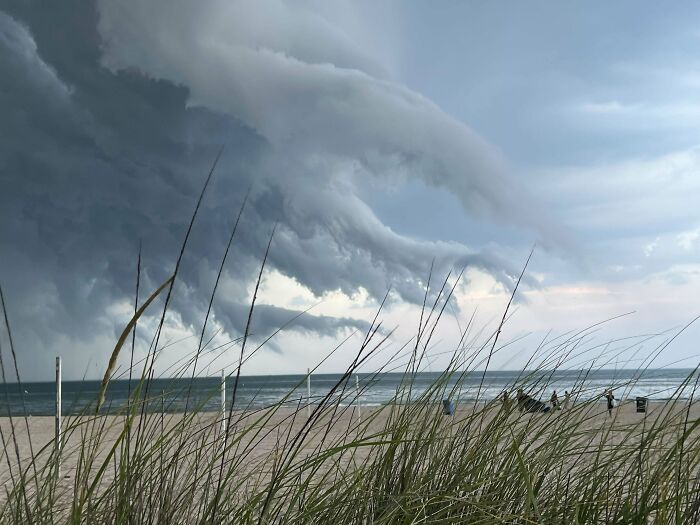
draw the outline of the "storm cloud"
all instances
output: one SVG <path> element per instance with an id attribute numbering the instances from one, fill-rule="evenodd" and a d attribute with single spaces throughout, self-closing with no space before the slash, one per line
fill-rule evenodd
<path id="1" fill-rule="evenodd" d="M 530 237 L 556 243 L 562 234 L 539 213 L 496 149 L 424 97 L 399 84 L 344 31 L 336 12 L 321 5 L 273 1 L 262 11 L 256 2 L 154 0 L 146 2 L 2 2 L 0 14 L 0 134 L 0 277 L 26 365 L 61 348 L 88 355 L 92 344 L 108 340 L 121 327 L 134 293 L 135 264 L 139 243 L 143 245 L 144 288 L 154 289 L 171 271 L 198 193 L 220 147 L 225 147 L 186 253 L 173 307 L 186 328 L 199 330 L 226 242 L 246 190 L 251 194 L 223 276 L 222 297 L 214 302 L 214 321 L 231 336 L 241 332 L 254 278 L 274 224 L 278 225 L 269 260 L 270 266 L 320 296 L 337 289 L 351 296 L 361 290 L 380 300 L 390 287 L 399 301 L 421 302 L 422 288 L 433 258 L 438 273 L 467 266 L 482 269 L 509 287 L 518 268 L 491 252 L 457 242 L 420 240 L 386 227 L 362 197 L 362 190 L 416 181 L 454 194 L 466 213 L 478 219 L 520 227 Z M 288 328 L 325 335 L 368 326 L 364 320 L 305 314 Z M 294 311 L 267 304 L 257 310 L 254 324 L 262 336 L 296 315 Z"/>

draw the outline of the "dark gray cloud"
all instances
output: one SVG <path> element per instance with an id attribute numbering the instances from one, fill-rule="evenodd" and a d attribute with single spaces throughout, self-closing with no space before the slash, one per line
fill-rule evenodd
<path id="1" fill-rule="evenodd" d="M 361 288 L 377 299 L 391 286 L 400 300 L 420 302 L 422 283 L 433 258 L 439 275 L 452 267 L 473 266 L 483 269 L 508 286 L 518 267 L 492 254 L 451 241 L 421 241 L 400 234 L 383 224 L 360 196 L 365 184 L 417 181 L 452 192 L 466 211 L 483 220 L 518 224 L 534 235 L 556 240 L 561 232 L 529 208 L 526 192 L 508 177 L 505 163 L 491 146 L 428 100 L 386 79 L 388 74 L 328 18 L 307 7 L 275 1 L 265 13 L 250 2 L 60 2 L 13 1 L 0 3 L 0 135 L 0 273 L 26 368 L 60 349 L 90 356 L 90 345 L 119 329 L 127 312 L 114 308 L 133 297 L 136 251 L 143 241 L 145 288 L 152 289 L 171 271 L 199 189 L 220 145 L 226 146 L 187 252 L 173 307 L 187 327 L 198 331 L 226 241 L 246 189 L 252 191 L 224 278 L 225 294 L 215 303 L 215 318 L 230 335 L 242 331 L 248 295 L 273 224 L 279 224 L 270 259 L 271 266 L 320 295 L 337 289 L 351 295 Z M 346 328 L 366 328 L 366 323 L 356 319 L 306 315 L 294 322 L 293 329 L 329 335 Z M 295 315 L 295 311 L 261 304 L 255 318 L 256 332 L 267 333 Z"/>
<path id="2" fill-rule="evenodd" d="M 255 310 L 255 314 L 252 320 L 250 329 L 251 333 L 260 338 L 268 336 L 294 319 L 293 323 L 294 329 L 310 334 L 333 334 L 342 329 L 349 328 L 365 332 L 369 327 L 369 323 L 365 321 L 346 317 L 334 317 L 322 315 L 313 315 L 305 314 L 300 316 L 298 311 L 267 304 L 261 304 Z M 249 306 L 228 298 L 222 298 L 218 318 L 226 326 L 245 326 L 249 312 Z"/>

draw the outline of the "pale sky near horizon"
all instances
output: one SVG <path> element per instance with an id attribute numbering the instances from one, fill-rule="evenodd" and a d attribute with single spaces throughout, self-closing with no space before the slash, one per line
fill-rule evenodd
<path id="1" fill-rule="evenodd" d="M 395 349 L 414 335 L 431 260 L 439 279 L 452 269 L 467 271 L 435 337 L 433 369 L 440 369 L 475 308 L 475 325 L 491 331 L 505 308 L 512 285 L 534 244 L 535 251 L 502 342 L 515 341 L 493 358 L 493 368 L 521 367 L 550 329 L 553 336 L 630 313 L 601 327 L 587 344 L 595 349 L 570 365 L 585 365 L 594 354 L 610 366 L 633 366 L 700 313 L 700 137 L 700 6 L 694 3 L 568 2 L 268 1 L 196 0 L 67 1 L 48 5 L 38 1 L 0 0 L 0 276 L 23 380 L 50 379 L 53 355 L 62 354 L 68 378 L 101 377 L 111 350 L 133 307 L 137 251 L 143 243 L 142 299 L 171 273 L 200 188 L 221 145 L 224 149 L 188 244 L 162 343 L 172 344 L 159 357 L 160 373 L 195 347 L 223 251 L 246 190 L 250 193 L 215 300 L 207 337 L 219 344 L 240 336 L 268 235 L 278 225 L 252 326 L 256 342 L 309 306 L 315 306 L 276 337 L 245 366 L 243 373 L 299 373 L 317 363 L 354 330 L 365 330 L 386 290 L 392 289 L 383 317 Z M 699 328 L 692 326 L 661 353 L 657 366 L 696 366 Z M 355 335 L 321 369 L 336 372 L 349 362 L 362 339 Z M 158 321 L 157 306 L 137 331 L 137 357 L 144 355 Z M 209 369 L 236 362 L 238 349 L 232 346 Z M 4 327 L 0 334 L 3 355 L 10 350 Z M 605 347 L 607 339 L 637 336 Z"/>

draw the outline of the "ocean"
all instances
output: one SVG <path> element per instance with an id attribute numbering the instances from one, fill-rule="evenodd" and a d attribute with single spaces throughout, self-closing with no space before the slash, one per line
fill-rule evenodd
<path id="1" fill-rule="evenodd" d="M 689 398 L 692 391 L 692 383 L 679 394 L 675 392 L 693 371 L 689 369 L 653 369 L 642 372 L 629 370 L 600 370 L 588 372 L 583 382 L 585 372 L 572 370 L 551 372 L 538 372 L 527 380 L 528 390 L 533 396 L 548 400 L 552 390 L 556 389 L 561 399 L 567 389 L 577 399 L 600 397 L 607 388 L 615 388 L 616 399 L 628 399 L 640 396 L 660 400 L 674 397 Z M 217 410 L 220 405 L 220 377 L 194 379 L 154 379 L 149 388 L 149 410 L 182 411 L 189 396 L 189 411 L 196 406 L 208 411 Z M 237 408 L 260 408 L 278 403 L 286 397 L 286 405 L 306 404 L 306 378 L 302 375 L 278 376 L 240 376 L 235 403 Z M 22 415 L 25 408 L 28 415 L 53 415 L 55 408 L 55 382 L 50 382 L 22 383 L 21 390 L 16 383 L 0 384 L 0 415 Z M 362 373 L 358 375 L 360 390 L 359 402 L 364 406 L 379 406 L 393 401 L 405 377 L 400 373 L 388 373 L 376 376 Z M 100 381 L 66 381 L 62 383 L 63 415 L 77 414 L 93 406 L 98 394 Z M 485 376 L 479 400 L 493 400 L 505 390 L 512 390 L 529 373 L 510 371 L 488 371 Z M 448 383 L 448 389 L 453 389 L 451 397 L 458 402 L 469 402 L 475 400 L 483 372 L 470 372 L 459 383 L 454 379 Z M 117 412 L 126 405 L 130 389 L 136 388 L 135 380 L 130 386 L 128 380 L 115 380 L 109 383 L 104 411 Z M 311 401 L 319 400 L 328 394 L 341 378 L 343 374 L 313 374 L 311 378 Z M 416 398 L 439 378 L 439 373 L 424 372 L 416 374 L 412 387 L 412 399 Z M 356 394 L 354 375 L 347 383 L 341 404 L 354 403 Z M 234 387 L 234 377 L 227 379 L 226 398 L 230 404 Z"/>

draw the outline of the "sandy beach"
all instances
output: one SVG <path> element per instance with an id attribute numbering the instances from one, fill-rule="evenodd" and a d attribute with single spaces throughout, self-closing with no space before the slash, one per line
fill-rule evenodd
<path id="1" fill-rule="evenodd" d="M 403 463 L 410 460 L 412 473 L 425 469 L 448 472 L 456 460 L 485 466 L 479 456 L 487 453 L 495 465 L 517 447 L 523 464 L 543 465 L 552 458 L 553 463 L 535 475 L 567 491 L 570 483 L 584 483 L 595 471 L 623 497 L 629 497 L 629 468 L 636 466 L 651 473 L 664 454 L 677 444 L 684 428 L 693 425 L 700 416 L 698 404 L 651 402 L 646 413 L 637 413 L 634 402 L 623 402 L 609 415 L 604 402 L 590 402 L 546 413 L 520 412 L 515 405 L 494 401 L 487 404 L 460 404 L 453 415 L 443 415 L 441 403 L 363 407 L 359 418 L 355 406 L 324 406 L 308 419 L 306 406 L 296 409 L 285 407 L 233 413 L 228 432 L 223 432 L 220 414 L 209 412 L 192 415 L 152 413 L 134 420 L 128 440 L 124 416 L 65 417 L 60 476 L 56 477 L 53 446 L 54 418 L 46 417 L 14 418 L 14 440 L 9 418 L 0 419 L 0 427 L 5 444 L 0 462 L 0 481 L 6 489 L 0 497 L 4 503 L 20 478 L 17 455 L 26 477 L 24 495 L 51 492 L 49 512 L 56 517 L 95 512 L 75 502 L 107 501 L 128 489 L 127 507 L 158 513 L 192 505 L 198 514 L 210 512 L 212 491 L 223 496 L 229 508 L 245 509 L 251 500 L 257 509 L 273 485 L 277 509 L 295 510 L 286 501 L 295 501 L 309 490 L 330 486 L 334 491 L 348 483 L 357 483 L 380 472 L 394 483 L 401 483 Z M 488 476 L 516 483 L 520 474 L 516 463 Z M 455 482 L 468 488 L 470 470 L 464 470 Z M 695 467 L 688 466 L 688 484 L 695 478 Z M 109 506 L 100 512 L 117 513 L 119 508 Z M 687 437 L 696 440 L 700 431 L 694 430 Z M 128 441 L 129 459 L 124 461 Z"/>
<path id="2" fill-rule="evenodd" d="M 514 409 L 508 419 L 516 425 L 537 425 L 542 422 L 551 422 L 557 418 L 572 417 L 581 419 L 580 428 L 589 431 L 589 437 L 604 434 L 612 447 L 622 435 L 641 433 L 663 420 L 665 425 L 683 426 L 686 414 L 690 423 L 700 418 L 700 405 L 694 403 L 687 413 L 687 404 L 678 401 L 674 406 L 660 401 L 650 402 L 646 413 L 637 413 L 633 401 L 626 401 L 614 409 L 611 417 L 602 402 L 545 413 L 522 413 Z M 38 469 L 53 451 L 54 435 L 54 417 L 13 417 L 16 451 L 12 439 L 12 428 L 9 417 L 0 418 L 0 428 L 5 444 L 0 464 L 0 483 L 5 484 L 11 482 L 9 463 L 13 471 L 17 470 L 17 452 L 23 468 L 28 468 L 33 449 Z M 247 461 L 252 465 L 271 457 L 284 446 L 284 442 L 305 426 L 306 409 L 278 408 L 273 412 L 261 410 L 234 414 L 232 419 L 239 423 L 229 431 L 229 440 L 241 429 L 250 426 L 255 427 L 256 435 L 247 439 L 254 442 L 254 452 L 247 456 Z M 63 417 L 64 440 L 60 473 L 67 484 L 74 476 L 81 442 L 99 437 L 101 454 L 106 453 L 124 429 L 124 418 L 120 416 L 102 416 L 89 420 Z M 354 406 L 337 410 L 330 426 L 324 418 L 315 423 L 303 447 L 309 451 L 354 435 L 351 430 L 359 421 Z M 191 440 L 204 439 L 214 448 L 216 440 L 222 440 L 220 415 L 213 413 L 197 415 Z M 182 414 L 152 414 L 146 417 L 145 433 L 154 441 L 162 432 L 168 433 L 182 423 Z M 367 424 L 364 433 L 380 432 L 392 412 L 390 407 L 375 408 L 363 407 L 360 420 Z M 459 428 L 459 423 L 475 411 L 474 404 L 462 404 L 457 407 L 454 416 L 442 416 L 443 420 L 454 428 Z M 501 407 L 500 403 L 492 403 L 484 415 L 483 428 Z M 132 434 L 137 434 L 138 418 L 133 425 Z M 435 412 L 441 412 L 441 406 L 435 405 Z M 484 405 L 480 404 L 478 409 L 482 410 Z"/>

